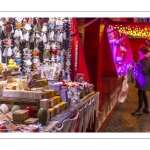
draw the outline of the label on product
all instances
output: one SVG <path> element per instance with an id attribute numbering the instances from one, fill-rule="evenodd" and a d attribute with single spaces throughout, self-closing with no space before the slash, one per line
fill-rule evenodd
<path id="1" fill-rule="evenodd" d="M 47 132 L 55 126 L 58 122 L 59 121 L 53 121 L 51 124 L 44 129 L 44 132 Z"/>
<path id="2" fill-rule="evenodd" d="M 11 131 L 11 132 L 16 130 L 17 128 L 17 126 L 12 123 L 6 127 Z"/>
<path id="3" fill-rule="evenodd" d="M 4 114 L 0 114 L 0 120 L 3 120 L 1 119 L 5 117 L 5 115 Z"/>

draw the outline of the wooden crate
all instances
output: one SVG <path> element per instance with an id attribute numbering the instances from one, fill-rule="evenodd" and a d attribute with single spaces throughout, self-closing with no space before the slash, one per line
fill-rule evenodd
<path id="1" fill-rule="evenodd" d="M 21 98 L 23 99 L 19 98 L 12 98 L 4 97 L 0 97 L 0 105 L 2 104 L 6 104 L 8 107 L 10 111 L 14 105 L 17 105 L 21 108 L 19 109 L 23 109 L 24 110 L 27 106 L 31 106 L 33 108 L 35 117 L 37 117 L 37 113 L 40 108 L 40 106 L 39 99 L 25 99 Z"/>

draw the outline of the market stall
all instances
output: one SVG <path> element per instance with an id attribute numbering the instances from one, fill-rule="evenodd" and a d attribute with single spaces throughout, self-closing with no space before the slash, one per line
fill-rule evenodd
<path id="1" fill-rule="evenodd" d="M 24 18 L 19 17 L 17 18 L 0 18 L 1 27 L 0 25 L 1 32 L 0 36 L 1 42 L 1 72 L 2 78 L 0 82 L 0 132 L 42 132 L 57 131 L 61 124 L 64 128 L 70 125 L 67 130 L 65 128 L 62 132 L 73 132 L 77 131 L 77 127 L 80 123 L 80 131 L 86 132 L 86 130 L 90 122 L 94 123 L 95 114 L 99 101 L 99 92 L 94 92 L 94 88 L 93 84 L 90 84 L 88 80 L 88 74 L 84 71 L 80 72 L 82 67 L 81 67 L 84 63 L 80 64 L 80 60 L 84 58 L 82 51 L 80 49 L 80 41 L 78 36 L 71 36 L 74 29 L 74 22 L 72 18 Z M 71 120 L 75 120 L 76 125 L 71 126 Z M 83 122 L 84 118 L 80 113 L 81 111 L 86 116 Z M 75 66 L 72 65 L 72 61 L 75 61 Z M 90 109 L 90 115 L 86 110 Z M 75 114 L 77 114 L 74 119 L 73 118 Z M 82 128 L 83 123 L 84 127 Z"/>

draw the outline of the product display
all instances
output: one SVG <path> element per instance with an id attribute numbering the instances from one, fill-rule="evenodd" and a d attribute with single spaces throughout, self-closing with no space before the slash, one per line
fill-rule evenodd
<path id="1" fill-rule="evenodd" d="M 77 40 L 74 46 L 75 48 L 75 54 L 72 54 L 72 38 L 71 33 L 72 19 L 60 17 L 52 18 L 37 18 L 31 17 L 29 18 L 15 17 L 10 19 L 11 22 L 0 20 L 3 22 L 4 30 L 2 29 L 6 36 L 0 36 L 0 71 L 4 79 L 0 81 L 0 105 L 0 113 L 4 115 L 0 115 L 0 127 L 1 127 L 10 132 L 43 132 L 46 126 L 52 124 L 54 120 L 59 118 L 59 123 L 65 119 L 71 117 L 79 106 L 85 105 L 86 101 L 85 100 L 96 94 L 94 91 L 94 85 L 86 82 L 84 73 L 78 73 L 79 61 L 79 41 Z M 72 73 L 75 69 L 76 77 L 74 81 L 72 81 Z M 72 57 L 75 56 L 75 65 L 72 64 Z M 20 75 L 14 75 L 18 71 Z M 8 123 L 5 127 L 1 125 Z M 6 103 L 7 104 L 1 103 L 1 100 Z"/>

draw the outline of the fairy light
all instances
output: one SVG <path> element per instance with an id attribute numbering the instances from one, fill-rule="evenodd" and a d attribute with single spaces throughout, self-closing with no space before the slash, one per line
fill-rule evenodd
<path id="1" fill-rule="evenodd" d="M 129 26 L 130 25 L 123 27 L 123 25 L 116 25 L 114 26 L 108 26 L 111 27 L 113 29 L 117 29 L 119 33 L 127 34 L 128 35 L 134 37 L 143 37 L 147 38 L 150 37 L 150 28 L 148 27 L 146 27 L 142 28 L 137 26 L 133 27 Z"/>

